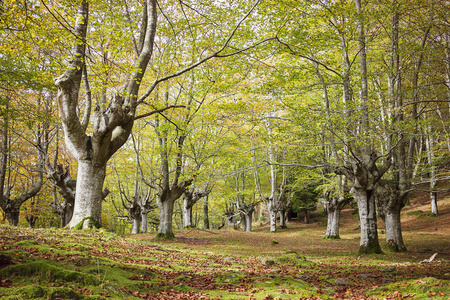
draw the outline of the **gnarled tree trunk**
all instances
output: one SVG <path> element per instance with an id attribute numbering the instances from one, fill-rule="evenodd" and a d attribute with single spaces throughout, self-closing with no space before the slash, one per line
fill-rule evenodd
<path id="1" fill-rule="evenodd" d="M 373 196 L 373 190 L 369 190 L 361 188 L 357 188 L 353 187 L 353 193 L 354 197 L 358 205 L 359 216 L 360 222 L 360 247 L 358 253 L 360 254 L 367 253 L 365 254 L 375 253 L 379 254 L 383 252 L 382 251 L 379 243 L 377 227 L 377 220 L 375 200 Z"/>
<path id="2" fill-rule="evenodd" d="M 325 238 L 330 239 L 340 239 L 339 229 L 340 227 L 340 215 L 341 211 L 345 205 L 349 203 L 350 198 L 343 196 L 331 196 L 327 198 L 326 206 L 327 210 L 327 229 L 325 234 Z"/>

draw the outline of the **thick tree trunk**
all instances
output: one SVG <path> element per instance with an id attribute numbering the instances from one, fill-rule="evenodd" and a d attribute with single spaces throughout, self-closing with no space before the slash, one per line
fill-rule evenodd
<path id="1" fill-rule="evenodd" d="M 101 209 L 103 197 L 103 187 L 105 176 L 106 164 L 99 166 L 94 166 L 91 160 L 78 160 L 78 172 L 76 186 L 76 190 L 74 210 L 72 218 L 68 226 L 69 228 L 73 228 L 83 221 L 82 228 L 86 228 L 94 226 L 98 227 L 101 226 Z"/>
<path id="2" fill-rule="evenodd" d="M 360 222 L 361 233 L 360 234 L 360 247 L 358 253 L 361 254 L 371 254 L 375 253 L 380 254 L 382 253 L 378 238 L 377 226 L 376 211 L 375 201 L 372 190 L 358 189 L 354 188 L 353 193 L 354 197 L 357 202 L 358 206 Z"/>
<path id="3" fill-rule="evenodd" d="M 192 205 L 190 204 L 188 199 L 184 198 L 183 201 L 183 207 L 182 211 L 183 217 L 183 226 L 184 228 L 191 227 L 193 226 L 192 217 Z"/>
<path id="4" fill-rule="evenodd" d="M 137 234 L 139 233 L 140 223 L 140 219 L 136 218 L 133 218 L 132 221 L 132 230 L 131 234 Z"/>
<path id="5" fill-rule="evenodd" d="M 399 252 L 406 252 L 407 250 L 404 244 L 402 235 L 400 215 L 400 209 L 392 209 L 387 211 L 386 210 L 384 224 L 385 222 L 386 239 L 388 246 L 392 251 Z"/>
<path id="6" fill-rule="evenodd" d="M 208 196 L 204 197 L 203 208 L 203 228 L 206 229 L 210 229 L 209 218 L 209 214 L 208 197 L 210 196 L 206 195 Z"/>
<path id="7" fill-rule="evenodd" d="M 381 182 L 378 185 L 373 196 L 376 202 L 380 216 L 384 222 L 386 235 L 386 241 L 390 250 L 397 252 L 404 252 L 407 250 L 405 245 L 404 245 L 401 228 L 401 220 L 400 216 L 401 210 L 405 205 L 408 196 L 408 192 L 402 192 L 398 186 L 391 186 L 386 183 Z"/>
<path id="8" fill-rule="evenodd" d="M 433 191 L 431 193 L 430 191 L 431 207 L 431 214 L 436 215 L 436 216 L 439 215 L 437 201 L 437 192 Z"/>
<path id="9" fill-rule="evenodd" d="M 247 232 L 251 232 L 252 228 L 252 222 L 253 210 L 251 211 L 246 214 L 245 215 L 245 225 L 244 230 Z"/>
<path id="10" fill-rule="evenodd" d="M 71 220 L 73 215 L 74 203 L 67 203 L 66 201 L 66 204 L 63 209 L 63 212 L 61 216 L 61 228 L 62 228 L 68 225 L 68 224 Z"/>
<path id="11" fill-rule="evenodd" d="M 340 208 L 337 206 L 328 206 L 327 209 L 327 228 L 325 236 L 325 238 L 330 239 L 340 239 L 339 231 L 340 223 L 340 213 L 342 208 Z"/>
<path id="12" fill-rule="evenodd" d="M 279 213 L 280 223 L 279 227 L 283 229 L 287 228 L 286 219 L 286 212 L 283 208 L 283 210 L 280 210 Z"/>
<path id="13" fill-rule="evenodd" d="M 18 226 L 19 222 L 19 219 L 20 209 L 16 209 L 15 208 L 5 211 L 4 212 L 5 215 L 7 220 L 8 220 L 9 224 L 13 226 Z"/>
<path id="14" fill-rule="evenodd" d="M 171 199 L 167 199 L 161 200 L 163 199 L 158 198 L 157 204 L 160 211 L 160 221 L 158 231 L 157 238 L 171 239 L 174 238 L 174 235 L 172 227 L 172 220 L 174 207 L 174 203 L 175 201 Z"/>
<path id="15" fill-rule="evenodd" d="M 270 232 L 276 232 L 276 217 L 277 211 L 274 209 L 273 204 L 269 204 L 268 206 L 267 204 L 268 214 L 269 216 Z"/>
<path id="16" fill-rule="evenodd" d="M 148 229 L 148 223 L 147 225 L 148 219 L 148 211 L 146 210 L 142 210 L 141 215 L 141 233 L 147 233 Z"/>

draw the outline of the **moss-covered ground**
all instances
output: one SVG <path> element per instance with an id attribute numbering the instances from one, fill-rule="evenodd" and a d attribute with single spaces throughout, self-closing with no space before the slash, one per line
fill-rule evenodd
<path id="1" fill-rule="evenodd" d="M 175 238 L 168 241 L 156 239 L 156 233 L 120 236 L 99 229 L 81 230 L 18 228 L 0 224 L 0 298 L 5 299 L 409 299 L 450 299 L 450 200 L 440 201 L 440 216 L 433 218 L 412 212 L 427 209 L 413 201 L 402 213 L 405 243 L 409 251 L 405 253 L 388 252 L 380 222 L 380 241 L 384 254 L 378 255 L 356 255 L 359 245 L 357 223 L 351 209 L 343 210 L 340 239 L 332 240 L 324 239 L 323 217 L 318 214 L 310 225 L 291 220 L 286 229 L 270 234 L 267 226 L 255 226 L 252 233 L 231 230 L 207 230 L 187 229 L 175 231 Z M 439 253 L 432 262 L 424 262 L 435 253 Z"/>

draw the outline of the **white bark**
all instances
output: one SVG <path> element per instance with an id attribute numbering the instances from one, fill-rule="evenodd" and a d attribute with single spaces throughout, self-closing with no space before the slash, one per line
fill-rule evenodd
<path id="1" fill-rule="evenodd" d="M 404 245 L 401 228 L 401 220 L 400 215 L 401 209 L 405 206 L 408 195 L 408 192 L 400 190 L 397 184 L 393 185 L 389 185 L 389 183 L 380 182 L 377 187 L 373 196 L 375 197 L 379 213 L 385 225 L 386 239 L 388 246 L 392 251 L 399 252 L 404 252 L 407 250 L 405 245 Z"/>
<path id="2" fill-rule="evenodd" d="M 136 218 L 137 219 L 132 219 L 132 230 L 131 234 L 137 234 L 139 233 L 140 221 L 140 220 Z"/>
<path id="3" fill-rule="evenodd" d="M 68 225 L 69 229 L 74 227 L 84 220 L 83 228 L 88 227 L 91 221 L 99 222 L 96 226 L 101 226 L 101 205 L 103 197 L 103 185 L 105 177 L 106 164 L 102 166 L 94 166 L 91 160 L 78 160 L 78 172 L 77 176 L 74 212 L 71 220 Z"/>
<path id="4" fill-rule="evenodd" d="M 360 246 L 359 253 L 382 253 L 381 248 L 379 244 L 377 228 L 376 210 L 374 198 L 372 195 L 373 191 L 363 189 L 353 188 L 353 193 L 354 197 L 357 202 L 359 211 L 360 225 L 361 230 L 360 235 Z"/>
<path id="5" fill-rule="evenodd" d="M 385 225 L 386 238 L 389 248 L 397 252 L 402 252 L 407 251 L 403 241 L 401 226 L 400 214 L 400 210 L 390 210 L 386 212 L 384 221 Z"/>
<path id="6" fill-rule="evenodd" d="M 272 205 L 269 204 L 267 207 L 269 216 L 270 228 L 270 232 L 276 232 L 276 216 L 277 212 L 274 208 L 272 203 Z"/>
<path id="7" fill-rule="evenodd" d="M 174 235 L 172 227 L 172 221 L 174 205 L 175 200 L 167 199 L 163 201 L 162 202 L 160 198 L 157 199 L 158 207 L 160 211 L 160 221 L 158 231 L 158 237 L 164 238 L 166 239 L 170 239 L 174 237 Z"/>
<path id="8" fill-rule="evenodd" d="M 325 237 L 331 239 L 339 239 L 340 237 L 339 233 L 340 221 L 340 215 L 341 209 L 335 206 L 336 207 L 328 207 L 327 210 L 327 228 L 326 232 Z"/>
<path id="9" fill-rule="evenodd" d="M 148 229 L 148 224 L 147 226 L 148 218 L 148 211 L 145 210 L 141 212 L 141 233 L 147 233 Z"/>
<path id="10" fill-rule="evenodd" d="M 439 213 L 438 214 L 437 197 L 437 193 L 432 191 L 430 194 L 431 202 L 431 214 L 438 215 Z"/>
<path id="11" fill-rule="evenodd" d="M 250 212 L 246 214 L 245 215 L 245 231 L 247 232 L 251 232 L 252 228 L 252 219 L 253 211 Z"/>
<path id="12" fill-rule="evenodd" d="M 186 198 L 183 198 L 183 207 L 182 211 L 183 217 L 183 226 L 184 228 L 188 227 L 192 227 L 192 207 L 189 202 L 190 201 Z"/>

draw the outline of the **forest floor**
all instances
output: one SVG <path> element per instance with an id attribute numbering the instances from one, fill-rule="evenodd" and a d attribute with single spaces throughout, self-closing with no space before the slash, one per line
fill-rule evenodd
<path id="1" fill-rule="evenodd" d="M 274 233 L 268 233 L 268 227 L 255 224 L 253 232 L 248 233 L 231 229 L 219 230 L 184 229 L 175 232 L 176 238 L 170 241 L 155 240 L 155 234 L 145 234 L 120 236 L 100 230 L 30 229 L 0 225 L 0 298 L 11 299 L 446 299 L 450 299 L 450 197 L 439 202 L 440 217 L 429 217 L 428 195 L 419 193 L 402 212 L 402 220 L 405 243 L 409 251 L 405 253 L 394 253 L 387 251 L 382 222 L 378 225 L 380 242 L 385 254 L 356 256 L 359 245 L 359 230 L 357 226 L 357 217 L 352 208 L 343 210 L 341 224 L 341 240 L 324 240 L 326 218 L 322 215 L 314 215 L 309 225 L 295 220 L 290 221 L 287 228 Z M 432 262 L 427 261 L 434 253 L 438 253 Z"/>

